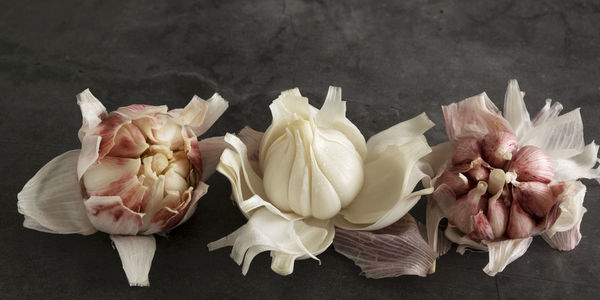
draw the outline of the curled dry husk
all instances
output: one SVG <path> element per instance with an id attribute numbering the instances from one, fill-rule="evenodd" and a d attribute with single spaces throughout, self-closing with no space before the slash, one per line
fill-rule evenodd
<path id="1" fill-rule="evenodd" d="M 398 223 L 424 194 L 431 194 L 432 188 L 413 191 L 419 181 L 430 179 L 421 168 L 428 167 L 418 160 L 431 151 L 423 133 L 434 125 L 424 114 L 396 125 L 372 137 L 366 142 L 361 133 L 345 116 L 346 104 L 341 98 L 341 89 L 331 86 L 321 110 L 310 105 L 297 89 L 284 91 L 270 106 L 274 121 L 264 134 L 245 127 L 238 135 L 227 134 L 224 139 L 231 147 L 223 152 L 217 170 L 228 178 L 232 187 L 232 197 L 249 222 L 233 233 L 208 245 L 209 251 L 232 245 L 231 257 L 242 266 L 242 273 L 246 274 L 253 258 L 261 252 L 269 251 L 272 258 L 271 269 L 282 276 L 292 273 L 295 260 L 310 258 L 318 260 L 316 256 L 331 245 L 338 226 L 341 237 L 338 243 L 338 250 L 353 259 L 357 257 L 355 246 L 373 249 L 360 230 L 378 230 L 396 223 L 397 229 L 394 247 L 400 249 L 398 261 L 406 261 L 404 265 L 395 267 L 394 274 L 423 274 L 430 266 L 435 256 L 431 254 L 414 222 L 407 217 Z M 379 266 L 363 270 L 367 276 L 380 276 Z M 376 263 L 377 257 L 367 258 L 360 256 L 362 264 Z M 345 243 L 357 239 L 366 243 Z M 409 250 L 419 252 L 402 257 Z"/>
<path id="2" fill-rule="evenodd" d="M 156 247 L 153 233 L 164 234 L 189 219 L 195 210 L 200 197 L 206 193 L 208 186 L 202 181 L 214 172 L 218 158 L 225 146 L 221 138 L 212 138 L 198 142 L 197 137 L 207 131 L 229 105 L 217 93 L 207 101 L 195 96 L 185 108 L 170 110 L 165 106 L 133 105 L 122 107 L 109 114 L 100 101 L 93 96 L 88 89 L 76 96 L 84 119 L 78 135 L 82 145 L 82 149 L 69 151 L 55 158 L 38 171 L 18 195 L 18 211 L 25 216 L 24 227 L 45 232 L 65 234 L 76 233 L 86 235 L 99 231 L 107 232 L 119 254 L 130 285 L 135 286 L 149 286 L 148 275 Z"/>
<path id="3" fill-rule="evenodd" d="M 564 251 L 572 250 L 581 240 L 579 228 L 585 210 L 583 203 L 586 188 L 577 178 L 600 178 L 600 171 L 596 168 L 598 147 L 595 143 L 584 145 L 582 120 L 578 108 L 561 116 L 562 104 L 548 100 L 540 112 L 531 120 L 523 99 L 524 93 L 520 91 L 516 80 L 511 80 L 505 95 L 504 117 L 484 93 L 443 107 L 447 134 L 450 141 L 433 147 L 433 153 L 424 159 L 436 173 L 430 184 L 436 189 L 428 201 L 427 212 L 427 230 L 430 241 L 437 241 L 438 225 L 443 218 L 449 218 L 449 224 L 444 233 L 447 238 L 459 245 L 457 251 L 462 253 L 467 248 L 489 251 L 489 263 L 483 270 L 491 276 L 501 272 L 508 264 L 524 254 L 531 243 L 533 235 L 541 234 L 552 248 Z M 487 183 L 487 193 L 473 201 L 471 206 L 458 207 L 462 200 L 456 198 L 464 192 L 457 187 L 456 181 L 449 180 L 447 173 L 465 174 L 469 179 L 466 189 L 471 189 L 477 181 Z M 480 171 L 481 166 L 490 170 L 489 174 Z M 434 250 L 439 247 L 434 243 L 429 242 Z"/>

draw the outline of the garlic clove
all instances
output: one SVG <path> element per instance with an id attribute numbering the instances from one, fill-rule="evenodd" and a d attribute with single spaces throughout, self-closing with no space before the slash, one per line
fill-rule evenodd
<path id="1" fill-rule="evenodd" d="M 488 192 L 493 195 L 497 193 L 502 190 L 506 182 L 506 175 L 502 169 L 495 169 L 490 172 L 490 173 L 488 181 Z"/>
<path id="2" fill-rule="evenodd" d="M 532 217 L 528 214 L 522 209 L 517 201 L 513 200 L 511 206 L 510 215 L 506 232 L 507 237 L 511 239 L 524 238 L 529 237 L 533 232 L 535 228 L 536 224 Z"/>
<path id="3" fill-rule="evenodd" d="M 469 238 L 483 240 L 487 240 L 489 241 L 494 239 L 494 234 L 491 226 L 483 211 L 479 211 L 473 218 L 473 230 L 468 236 Z"/>
<path id="4" fill-rule="evenodd" d="M 509 167 L 509 171 L 516 173 L 518 181 L 536 181 L 544 183 L 550 183 L 554 176 L 554 170 L 551 158 L 541 149 L 535 146 L 527 145 L 529 146 L 522 147 L 515 155 Z"/>
<path id="5" fill-rule="evenodd" d="M 514 185 L 513 194 L 514 200 L 519 202 L 519 204 L 524 211 L 534 216 L 542 218 L 546 216 L 556 201 L 556 198 L 552 192 L 551 188 L 547 184 L 534 181 L 529 182 L 515 182 Z"/>
<path id="6" fill-rule="evenodd" d="M 480 146 L 478 141 L 474 139 L 467 139 L 462 141 L 456 146 L 454 156 L 453 154 L 452 161 L 453 165 L 456 165 L 465 163 L 469 163 L 474 160 L 480 157 L 481 153 Z"/>
<path id="7" fill-rule="evenodd" d="M 478 183 L 476 187 L 472 189 L 466 194 L 455 201 L 450 207 L 449 220 L 459 228 L 463 232 L 467 234 L 473 232 L 474 226 L 472 217 L 476 215 L 480 210 L 484 210 L 487 205 L 487 198 L 481 196 L 484 196 L 487 190 L 487 183 L 482 181 Z"/>
<path id="8" fill-rule="evenodd" d="M 503 131 L 495 131 L 497 132 L 492 132 L 485 135 L 482 141 L 482 151 L 483 157 L 492 167 L 501 168 L 511 159 L 513 154 L 517 150 L 518 146 L 516 137 L 511 133 Z"/>
<path id="9" fill-rule="evenodd" d="M 110 156 L 120 157 L 135 158 L 139 157 L 149 146 L 146 142 L 144 134 L 134 125 L 130 123 L 129 124 L 125 124 L 118 130 L 113 138 L 114 142 L 114 146 L 110 150 L 107 155 Z"/>
<path id="10" fill-rule="evenodd" d="M 457 173 L 450 171 L 445 171 L 440 177 L 438 181 L 441 184 L 445 184 L 449 186 L 454 192 L 457 197 L 462 195 L 468 192 L 470 188 L 469 181 L 467 177 L 461 173 Z"/>
<path id="11" fill-rule="evenodd" d="M 499 238 L 503 236 L 505 232 L 508 223 L 509 213 L 509 207 L 505 203 L 507 199 L 505 198 L 510 196 L 503 192 L 502 194 L 496 195 L 488 200 L 488 204 L 487 213 L 487 217 L 491 226 L 493 232 L 494 238 Z M 505 189 L 506 192 L 509 189 Z"/>
<path id="12" fill-rule="evenodd" d="M 467 172 L 467 176 L 471 179 L 472 179 L 476 181 L 487 181 L 488 179 L 490 174 L 489 170 L 485 167 L 481 165 L 475 165 Z"/>

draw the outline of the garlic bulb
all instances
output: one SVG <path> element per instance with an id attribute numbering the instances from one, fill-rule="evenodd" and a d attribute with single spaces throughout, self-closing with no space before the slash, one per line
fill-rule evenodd
<path id="1" fill-rule="evenodd" d="M 25 216 L 24 227 L 54 233 L 78 233 L 86 235 L 101 231 L 111 234 L 111 239 L 120 255 L 127 278 L 132 286 L 149 286 L 148 275 L 156 247 L 153 233 L 165 233 L 189 219 L 195 210 L 200 197 L 206 193 L 208 186 L 201 181 L 214 172 L 215 163 L 225 146 L 220 139 L 209 139 L 198 142 L 197 137 L 205 132 L 227 108 L 227 102 L 217 94 L 207 101 L 194 97 L 184 109 L 168 110 L 166 106 L 130 105 L 108 113 L 100 101 L 93 96 L 88 89 L 77 96 L 83 119 L 83 123 L 78 135 L 82 144 L 81 150 L 73 150 L 56 157 L 41 169 L 24 187 L 18 195 L 18 210 Z"/>
<path id="2" fill-rule="evenodd" d="M 228 236 L 207 245 L 212 250 L 233 245 L 232 257 L 242 268 L 243 275 L 247 272 L 254 256 L 263 251 L 270 251 L 272 259 L 271 269 L 281 275 L 292 274 L 295 260 L 309 258 L 317 259 L 316 255 L 326 250 L 332 242 L 335 234 L 335 226 L 349 230 L 376 230 L 391 225 L 406 215 L 422 195 L 430 193 L 432 188 L 412 192 L 419 180 L 428 178 L 417 161 L 431 151 L 422 134 L 434 125 L 424 114 L 380 132 L 366 142 L 361 133 L 345 116 L 346 103 L 341 100 L 341 88 L 331 87 L 321 110 L 310 105 L 297 89 L 285 91 L 270 105 L 273 121 L 264 134 L 246 128 L 237 135 L 227 134 L 224 140 L 232 147 L 224 151 L 217 170 L 228 178 L 232 186 L 232 195 L 243 214 L 248 218 L 248 223 Z M 411 230 L 410 249 L 418 248 L 424 242 L 417 230 Z M 431 261 L 420 261 L 414 264 L 428 268 Z M 426 256 L 413 256 L 419 261 Z M 415 271 L 402 269 L 408 273 Z"/>
<path id="3" fill-rule="evenodd" d="M 320 129 L 314 120 L 297 119 L 290 122 L 284 133 L 271 143 L 270 139 L 263 139 L 260 150 L 265 154 L 261 163 L 264 169 L 264 183 L 266 195 L 276 207 L 283 211 L 293 212 L 304 217 L 314 217 L 320 219 L 328 219 L 336 215 L 354 199 L 362 187 L 364 178 L 363 159 L 349 139 L 339 131 L 328 129 Z M 267 129 L 266 134 L 275 129 L 273 125 Z"/>
<path id="4" fill-rule="evenodd" d="M 585 209 L 582 205 L 585 186 L 575 180 L 579 178 L 600 178 L 600 171 L 595 166 L 599 147 L 593 143 L 587 146 L 583 142 L 583 127 L 578 110 L 559 116 L 561 104 L 550 106 L 550 99 L 535 119 L 531 120 L 525 106 L 522 93 L 515 80 L 511 80 L 505 95 L 504 118 L 485 93 L 443 107 L 446 129 L 450 142 L 447 146 L 438 146 L 429 160 L 437 175 L 431 182 L 436 189 L 428 206 L 428 230 L 430 240 L 434 240 L 441 216 L 447 217 L 451 230 L 446 230 L 447 237 L 465 247 L 486 248 L 490 245 L 490 263 L 484 270 L 491 275 L 500 271 L 509 263 L 524 253 L 531 242 L 531 236 L 541 234 L 554 247 L 561 250 L 573 248 L 580 241 L 579 226 Z M 469 180 L 465 183 L 457 180 L 462 175 Z M 513 253 L 503 253 L 497 249 L 506 249 Z M 555 234 L 561 234 L 556 239 L 551 237 Z M 462 232 L 456 235 L 455 227 Z M 451 178 L 449 172 L 457 172 Z M 469 186 L 470 190 L 464 190 L 463 186 Z"/>

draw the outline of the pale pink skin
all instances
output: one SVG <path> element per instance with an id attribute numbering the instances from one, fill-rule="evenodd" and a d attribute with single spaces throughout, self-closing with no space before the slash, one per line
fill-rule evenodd
<path id="1" fill-rule="evenodd" d="M 104 184 L 90 188 L 86 186 L 87 195 L 90 199 L 97 196 L 105 200 L 97 203 L 93 201 L 87 205 L 88 216 L 92 222 L 99 230 L 114 234 L 149 234 L 167 231 L 180 224 L 188 211 L 196 202 L 200 196 L 194 191 L 199 183 L 202 173 L 202 163 L 197 138 L 189 128 L 182 126 L 180 137 L 175 137 L 185 142 L 171 144 L 171 151 L 186 151 L 187 157 L 192 167 L 188 179 L 191 183 L 191 188 L 181 194 L 177 203 L 165 203 L 164 207 L 156 209 L 152 212 L 146 211 L 149 199 L 153 196 L 151 189 L 140 183 L 137 169 L 126 169 L 130 171 L 119 173 L 120 177 L 109 180 Z M 101 123 L 85 135 L 93 135 L 101 137 L 98 153 L 98 159 L 92 167 L 108 163 L 118 166 L 130 163 L 132 159 L 139 159 L 147 150 L 149 146 L 161 142 L 151 133 L 165 124 L 166 113 L 161 112 L 162 107 L 143 105 L 131 105 L 123 107 L 103 118 Z M 120 196 L 122 203 L 115 199 L 108 196 Z"/>
<path id="2" fill-rule="evenodd" d="M 542 232 L 559 217 L 560 213 L 557 191 L 552 192 L 559 183 L 552 183 L 554 171 L 550 157 L 542 150 L 533 146 L 520 147 L 506 120 L 502 118 L 494 104 L 485 96 L 483 100 L 473 97 L 458 104 L 454 103 L 444 107 L 447 133 L 455 151 L 452 159 L 438 177 L 433 179 L 434 188 L 450 189 L 454 195 L 448 204 L 447 218 L 472 240 L 487 241 L 528 237 Z M 500 194 L 496 197 L 488 192 L 482 193 L 475 192 L 478 181 L 487 182 L 491 169 L 500 168 L 505 172 L 511 171 L 517 174 L 517 179 L 504 185 Z M 468 183 L 463 183 L 457 179 L 460 172 L 468 179 Z"/>

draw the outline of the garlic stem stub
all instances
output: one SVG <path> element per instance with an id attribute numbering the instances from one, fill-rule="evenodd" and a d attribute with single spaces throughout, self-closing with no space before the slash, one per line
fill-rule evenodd
<path id="1" fill-rule="evenodd" d="M 232 187 L 232 197 L 248 220 L 246 224 L 228 236 L 209 244 L 209 251 L 233 245 L 231 256 L 241 267 L 245 275 L 254 256 L 263 251 L 270 251 L 273 271 L 281 275 L 292 274 L 295 260 L 310 258 L 318 260 L 317 256 L 332 244 L 337 227 L 345 230 L 343 241 L 337 244 L 347 256 L 354 259 L 351 253 L 356 243 L 344 247 L 345 242 L 359 238 L 359 230 L 379 230 L 395 223 L 407 216 L 400 231 L 404 234 L 395 245 L 403 249 L 419 249 L 423 255 L 406 256 L 407 262 L 394 274 L 426 274 L 436 256 L 428 248 L 416 225 L 406 214 L 415 205 L 422 195 L 432 193 L 432 188 L 413 191 L 420 180 L 429 180 L 420 159 L 431 151 L 423 134 L 434 125 L 424 113 L 381 132 L 366 141 L 356 126 L 345 117 L 346 102 L 342 101 L 340 87 L 330 87 L 321 110 L 310 105 L 297 89 L 285 91 L 269 106 L 274 120 L 264 133 L 245 128 L 238 135 L 226 134 L 225 141 L 231 146 L 223 152 L 217 170 L 228 178 Z"/>
<path id="2" fill-rule="evenodd" d="M 210 139 L 198 142 L 197 137 L 205 132 L 227 108 L 228 103 L 216 93 L 208 102 L 195 96 L 185 108 L 170 110 L 166 106 L 130 105 L 108 113 L 100 101 L 93 96 L 88 89 L 76 96 L 84 119 L 79 134 L 82 147 L 59 156 L 42 168 L 24 187 L 18 195 L 18 211 L 25 216 L 24 227 L 54 233 L 78 233 L 86 235 L 99 231 L 109 233 L 120 256 L 127 277 L 131 286 L 149 286 L 148 274 L 156 246 L 152 233 L 165 233 L 189 219 L 195 210 L 199 199 L 206 193 L 208 186 L 202 181 L 214 172 L 215 163 L 226 144 Z"/>
<path id="3" fill-rule="evenodd" d="M 562 250 L 572 250 L 582 238 L 578 228 L 585 209 L 582 205 L 586 187 L 576 179 L 583 178 L 600 178 L 600 172 L 596 167 L 598 146 L 593 143 L 585 146 L 583 139 L 583 126 L 578 110 L 559 116 L 555 105 L 551 106 L 549 100 L 535 119 L 531 120 L 516 80 L 510 80 L 506 94 L 503 115 L 484 93 L 443 107 L 445 122 L 451 153 L 433 153 L 437 161 L 429 160 L 432 166 L 437 166 L 436 176 L 430 181 L 436 190 L 429 201 L 437 203 L 428 215 L 444 215 L 452 226 L 462 231 L 459 239 L 455 234 L 446 236 L 463 247 L 471 247 L 475 243 L 490 249 L 490 262 L 485 269 L 486 273 L 493 276 L 525 252 L 532 236 L 542 234 L 552 247 Z M 428 216 L 428 232 L 436 232 L 440 219 Z M 459 185 L 455 179 L 463 175 L 467 179 Z M 555 233 L 570 232 L 555 239 L 551 238 Z M 487 190 L 483 192 L 482 183 L 486 184 Z M 453 177 L 448 176 L 449 171 L 454 173 Z"/>

